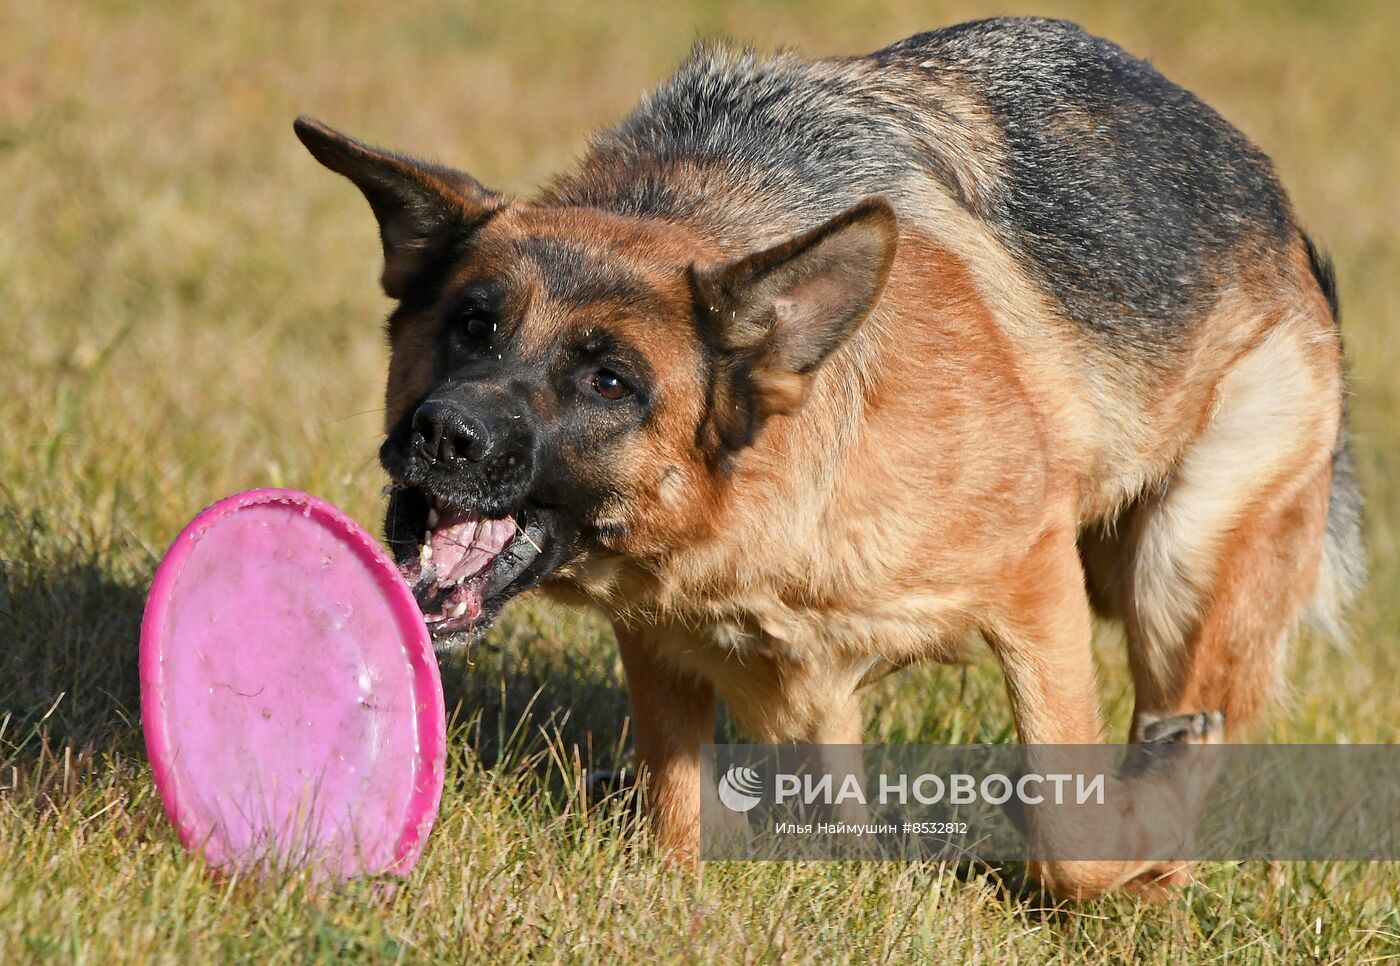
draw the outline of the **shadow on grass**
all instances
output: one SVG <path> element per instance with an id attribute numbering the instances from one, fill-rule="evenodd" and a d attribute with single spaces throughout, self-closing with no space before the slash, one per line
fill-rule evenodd
<path id="1" fill-rule="evenodd" d="M 441 665 L 449 726 L 454 746 L 475 755 L 483 767 L 510 767 L 552 750 L 577 762 L 585 771 L 622 767 L 629 699 L 617 665 L 616 644 L 603 621 L 541 601 L 521 601 L 506 611 L 506 620 L 468 654 L 443 658 Z"/>
<path id="2" fill-rule="evenodd" d="M 54 570 L 8 561 L 0 575 L 0 719 L 6 721 L 0 741 L 0 761 L 24 756 L 41 739 L 52 747 L 92 748 L 125 756 L 140 754 L 138 653 L 139 632 L 146 587 L 122 580 L 96 565 L 85 563 Z"/>

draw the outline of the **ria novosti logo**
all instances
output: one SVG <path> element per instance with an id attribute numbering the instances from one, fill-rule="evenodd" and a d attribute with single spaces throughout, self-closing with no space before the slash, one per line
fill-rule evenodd
<path id="1" fill-rule="evenodd" d="M 747 812 L 759 804 L 762 798 L 763 784 L 759 775 L 754 769 L 734 764 L 718 781 L 718 796 L 723 804 L 732 811 L 740 813 Z"/>
<path id="2" fill-rule="evenodd" d="M 1105 774 L 1101 773 L 953 773 L 942 775 L 936 773 L 879 775 L 870 788 L 854 774 L 838 776 L 803 770 L 801 774 L 780 772 L 774 775 L 773 802 L 776 806 L 801 805 L 839 806 L 849 803 L 864 805 L 969 805 L 980 802 L 999 807 L 1013 798 L 1025 805 L 1105 804 Z M 738 764 L 731 765 L 718 781 L 718 798 L 733 812 L 746 813 L 760 804 L 765 794 L 765 784 L 756 769 Z"/>

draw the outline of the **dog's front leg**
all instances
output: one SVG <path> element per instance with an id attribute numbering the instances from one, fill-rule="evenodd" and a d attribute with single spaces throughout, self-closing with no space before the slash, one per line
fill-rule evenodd
<path id="1" fill-rule="evenodd" d="M 716 704 L 712 687 L 666 661 L 664 631 L 654 627 L 616 624 L 615 628 L 629 691 L 635 752 L 646 810 L 659 846 L 670 856 L 687 861 L 698 857 L 700 837 L 700 751 L 703 744 L 713 740 Z"/>

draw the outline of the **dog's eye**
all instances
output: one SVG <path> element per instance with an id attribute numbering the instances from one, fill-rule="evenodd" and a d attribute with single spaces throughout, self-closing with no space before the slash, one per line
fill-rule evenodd
<path id="1" fill-rule="evenodd" d="M 610 401 L 617 401 L 632 395 L 634 391 L 614 372 L 607 369 L 600 369 L 592 377 L 591 384 L 594 390 L 601 396 Z"/>
<path id="2" fill-rule="evenodd" d="M 483 314 L 471 313 L 464 320 L 463 327 L 467 335 L 473 339 L 485 339 L 493 330 L 495 325 Z"/>

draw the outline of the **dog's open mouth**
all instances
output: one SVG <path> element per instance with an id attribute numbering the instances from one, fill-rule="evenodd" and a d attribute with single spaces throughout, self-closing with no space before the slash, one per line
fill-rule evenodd
<path id="1" fill-rule="evenodd" d="M 485 615 L 490 616 L 540 555 L 542 534 L 522 512 L 499 518 L 491 518 L 432 499 L 426 513 L 426 529 L 416 558 L 401 562 L 400 568 L 404 578 L 412 587 L 433 637 L 438 638 L 460 631 L 471 632 Z"/>

